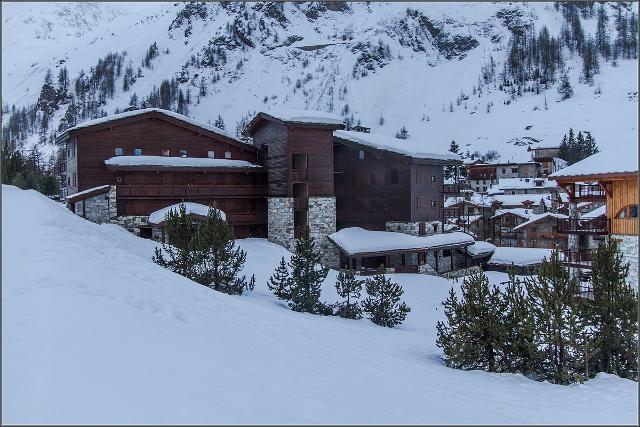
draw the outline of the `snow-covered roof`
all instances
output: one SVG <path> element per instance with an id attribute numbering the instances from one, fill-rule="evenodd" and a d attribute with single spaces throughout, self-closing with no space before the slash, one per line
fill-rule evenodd
<path id="1" fill-rule="evenodd" d="M 479 256 L 491 254 L 496 250 L 496 246 L 488 242 L 484 241 L 477 241 L 473 244 L 466 247 L 467 250 L 470 255 L 474 256 Z"/>
<path id="2" fill-rule="evenodd" d="M 104 192 L 101 190 L 105 190 L 109 189 L 110 185 L 106 184 L 108 185 L 103 185 L 91 188 L 72 194 L 67 195 L 66 198 L 67 200 L 71 199 L 82 198 L 82 196 L 93 193 L 100 192 Z"/>
<path id="3" fill-rule="evenodd" d="M 529 220 L 513 228 L 513 231 L 524 228 L 534 223 L 544 219 L 550 217 L 558 219 L 565 219 L 569 217 L 566 215 L 555 213 L 547 212 L 540 214 L 532 214 L 529 219 Z"/>
<path id="4" fill-rule="evenodd" d="M 606 205 L 603 205 L 599 207 L 580 216 L 583 218 L 595 218 L 606 215 Z"/>
<path id="5" fill-rule="evenodd" d="M 637 144 L 634 146 L 629 146 L 625 148 L 608 148 L 569 166 L 553 173 L 549 177 L 553 179 L 566 177 L 629 173 L 638 173 L 638 159 Z"/>
<path id="6" fill-rule="evenodd" d="M 542 194 L 522 194 L 508 195 L 510 194 L 502 195 L 498 194 L 492 196 L 495 201 L 501 202 L 503 206 L 518 206 L 523 205 L 523 202 L 528 201 L 533 202 L 533 205 L 540 205 L 541 199 L 546 197 L 549 201 L 552 195 L 548 194 L 540 193 Z"/>
<path id="7" fill-rule="evenodd" d="M 343 123 L 343 119 L 335 114 L 329 113 L 323 111 L 309 110 L 283 109 L 274 110 L 262 113 L 270 116 L 285 122 L 289 122 L 313 124 L 342 125 Z"/>
<path id="8" fill-rule="evenodd" d="M 498 183 L 490 187 L 495 188 L 501 191 L 509 190 L 522 189 L 545 188 L 557 188 L 558 186 L 556 182 L 543 178 L 500 178 Z M 536 183 L 542 183 L 542 185 L 536 185 Z"/>
<path id="9" fill-rule="evenodd" d="M 505 265 L 528 266 L 540 264 L 544 258 L 551 259 L 552 249 L 536 248 L 504 247 L 495 247 L 495 250 L 488 263 L 492 265 Z"/>
<path id="10" fill-rule="evenodd" d="M 255 165 L 247 161 L 241 160 L 204 158 L 184 157 L 148 156 L 115 156 L 104 161 L 106 165 L 111 166 L 130 167 L 141 166 L 164 167 L 208 168 L 260 168 L 261 166 Z"/>
<path id="11" fill-rule="evenodd" d="M 201 216 L 207 216 L 209 211 L 209 206 L 191 202 L 184 202 L 182 203 L 174 204 L 158 210 L 151 213 L 148 220 L 152 224 L 158 224 L 164 222 L 168 213 L 173 210 L 177 212 L 179 211 L 180 205 L 184 205 L 187 214 L 191 214 Z M 222 220 L 226 220 L 226 215 L 222 210 L 217 209 L 221 216 Z"/>
<path id="12" fill-rule="evenodd" d="M 504 209 L 497 209 L 495 214 L 491 217 L 492 219 L 497 218 L 503 216 L 507 214 L 512 214 L 528 220 L 533 215 L 534 215 L 531 209 L 519 208 L 508 208 Z"/>
<path id="13" fill-rule="evenodd" d="M 429 151 L 429 146 L 425 139 L 400 139 L 384 135 L 360 132 L 340 130 L 333 131 L 333 134 L 336 138 L 382 150 L 393 152 L 415 158 L 433 159 L 446 161 L 461 160 L 460 156 L 449 152 L 433 152 Z"/>
<path id="14" fill-rule="evenodd" d="M 348 254 L 373 253 L 379 252 L 396 251 L 422 250 L 453 246 L 465 246 L 473 243 L 474 239 L 468 234 L 461 232 L 444 233 L 427 236 L 415 236 L 397 232 L 377 231 L 368 230 L 358 227 L 343 228 L 328 237 L 344 251 Z"/>
<path id="15" fill-rule="evenodd" d="M 235 136 L 224 130 L 208 124 L 203 123 L 172 111 L 159 108 L 144 108 L 106 116 L 101 118 L 86 121 L 66 130 L 65 133 L 92 126 L 98 125 L 116 120 L 133 117 L 149 113 L 154 112 L 182 121 L 209 131 L 214 133 L 239 142 Z"/>

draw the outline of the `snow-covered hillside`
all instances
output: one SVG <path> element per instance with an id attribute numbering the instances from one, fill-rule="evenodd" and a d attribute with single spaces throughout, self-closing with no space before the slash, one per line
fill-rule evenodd
<path id="1" fill-rule="evenodd" d="M 292 312 L 268 292 L 265 282 L 281 256 L 289 254 L 280 247 L 258 238 L 238 241 L 248 252 L 245 273 L 256 273 L 257 285 L 253 293 L 237 297 L 217 293 L 151 263 L 154 242 L 140 239 L 116 226 L 91 224 L 36 192 L 2 186 L 2 373 L 2 423 L 424 423 L 553 424 L 557 423 L 634 424 L 637 420 L 637 383 L 602 373 L 584 385 L 560 386 L 532 381 L 519 375 L 454 370 L 443 366 L 435 341 L 435 322 L 443 317 L 440 305 L 452 283 L 444 278 L 405 274 L 391 276 L 405 287 L 404 298 L 412 310 L 403 326 L 392 329 L 378 327 L 365 319 L 355 321 Z M 331 272 L 323 289 L 323 299 L 332 302 L 338 298 L 333 287 L 336 272 Z M 506 279 L 503 273 L 492 273 L 490 279 L 496 283 Z"/>
<path id="2" fill-rule="evenodd" d="M 574 97 L 560 103 L 556 85 L 538 94 L 527 92 L 515 99 L 492 83 L 477 91 L 482 68 L 494 59 L 496 74 L 501 72 L 508 55 L 513 25 L 531 28 L 535 34 L 545 25 L 554 38 L 562 31 L 563 14 L 550 3 L 347 3 L 285 3 L 282 8 L 269 2 L 248 4 L 112 3 L 84 5 L 3 3 L 3 102 L 9 106 L 31 105 L 37 100 L 46 70 L 51 68 L 54 78 L 61 66 L 68 69 L 72 83 L 82 69 L 86 73 L 110 52 L 126 53 L 123 66 L 131 63 L 135 72 L 154 42 L 159 52 L 125 92 L 121 76 L 116 82 L 113 98 L 106 99 L 102 109 L 109 114 L 128 105 L 133 92 L 141 100 L 165 79 L 177 78 L 179 89 L 190 92 L 189 116 L 211 124 L 220 114 L 229 130 L 235 130 L 236 124 L 256 111 L 279 107 L 329 110 L 370 127 L 372 131 L 392 136 L 405 125 L 411 138 L 422 140 L 426 151 L 448 150 L 450 140 L 456 140 L 463 152 L 498 150 L 503 161 L 529 159 L 524 143 L 557 145 L 569 128 L 590 131 L 601 147 L 637 145 L 637 60 L 600 61 L 600 72 L 591 84 L 579 83 L 582 66 L 581 56 L 565 52 L 566 69 L 574 89 Z M 595 33 L 596 16 L 580 19 L 587 38 Z M 616 37 L 614 4 L 607 4 L 610 38 Z M 66 107 L 62 105 L 52 118 L 50 128 L 56 129 Z M 637 3 L 626 5 L 625 14 L 637 13 Z M 26 142 L 34 145 L 39 137 L 33 133 Z M 202 80 L 207 88 L 200 96 Z"/>

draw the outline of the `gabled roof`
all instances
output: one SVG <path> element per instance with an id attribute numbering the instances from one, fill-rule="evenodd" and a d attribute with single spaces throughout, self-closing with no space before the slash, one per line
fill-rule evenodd
<path id="1" fill-rule="evenodd" d="M 260 121 L 265 120 L 275 122 L 284 125 L 291 125 L 303 127 L 315 127 L 331 129 L 342 129 L 344 126 L 343 121 L 340 117 L 333 114 L 321 111 L 309 110 L 288 110 L 280 109 L 272 111 L 257 113 L 249 123 L 247 127 L 248 132 L 252 133 L 255 128 Z"/>
<path id="2" fill-rule="evenodd" d="M 624 147 L 608 148 L 601 152 L 597 153 L 558 171 L 550 175 L 549 178 L 558 181 L 570 182 L 577 180 L 591 179 L 595 180 L 609 176 L 620 175 L 632 175 L 638 173 L 638 151 L 637 144 Z"/>
<path id="3" fill-rule="evenodd" d="M 98 195 L 108 193 L 110 189 L 110 185 L 103 185 L 94 187 L 66 196 L 65 200 L 70 203 L 74 203 Z"/>
<path id="4" fill-rule="evenodd" d="M 159 108 L 147 108 L 145 109 L 139 109 L 111 115 L 96 119 L 86 121 L 66 130 L 56 138 L 56 142 L 59 143 L 72 133 L 89 128 L 98 128 L 111 126 L 119 122 L 129 120 L 135 120 L 136 118 L 153 117 L 163 118 L 175 124 L 180 124 L 184 126 L 197 129 L 206 134 L 211 135 L 244 148 L 254 149 L 253 145 L 244 143 L 237 139 L 230 133 L 214 126 L 197 121 L 181 114 L 176 113 L 172 111 Z"/>
<path id="5" fill-rule="evenodd" d="M 548 212 L 540 214 L 532 214 L 529 220 L 513 228 L 514 231 L 528 227 L 534 223 L 538 222 L 547 218 L 565 219 L 569 217 L 566 215 Z"/>
<path id="6" fill-rule="evenodd" d="M 533 214 L 531 209 L 519 208 L 511 208 L 509 209 L 498 209 L 495 215 L 491 217 L 491 219 L 498 218 L 510 214 L 520 217 L 524 219 L 530 219 Z"/>
<path id="7" fill-rule="evenodd" d="M 409 139 L 401 139 L 378 134 L 341 130 L 337 130 L 333 133 L 335 141 L 357 144 L 380 150 L 386 151 L 417 159 L 424 159 L 444 161 L 449 162 L 462 163 L 460 156 L 450 152 L 444 152 L 430 151 L 427 141 L 420 139 L 413 140 Z"/>

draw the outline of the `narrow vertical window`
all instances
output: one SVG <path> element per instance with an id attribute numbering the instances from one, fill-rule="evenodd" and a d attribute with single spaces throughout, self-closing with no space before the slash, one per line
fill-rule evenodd
<path id="1" fill-rule="evenodd" d="M 134 155 L 137 156 L 142 156 L 143 153 L 142 148 L 135 148 L 134 151 Z"/>

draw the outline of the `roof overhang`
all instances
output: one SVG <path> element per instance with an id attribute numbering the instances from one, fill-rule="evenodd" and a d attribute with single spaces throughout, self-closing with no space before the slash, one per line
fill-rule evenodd
<path id="1" fill-rule="evenodd" d="M 317 122 L 316 123 L 308 121 L 300 122 L 302 121 L 284 120 L 276 117 L 264 112 L 258 112 L 247 125 L 247 132 L 251 135 L 259 124 L 263 120 L 287 126 L 303 127 L 310 128 L 318 128 L 330 130 L 344 129 L 344 124 L 333 124 Z"/>

